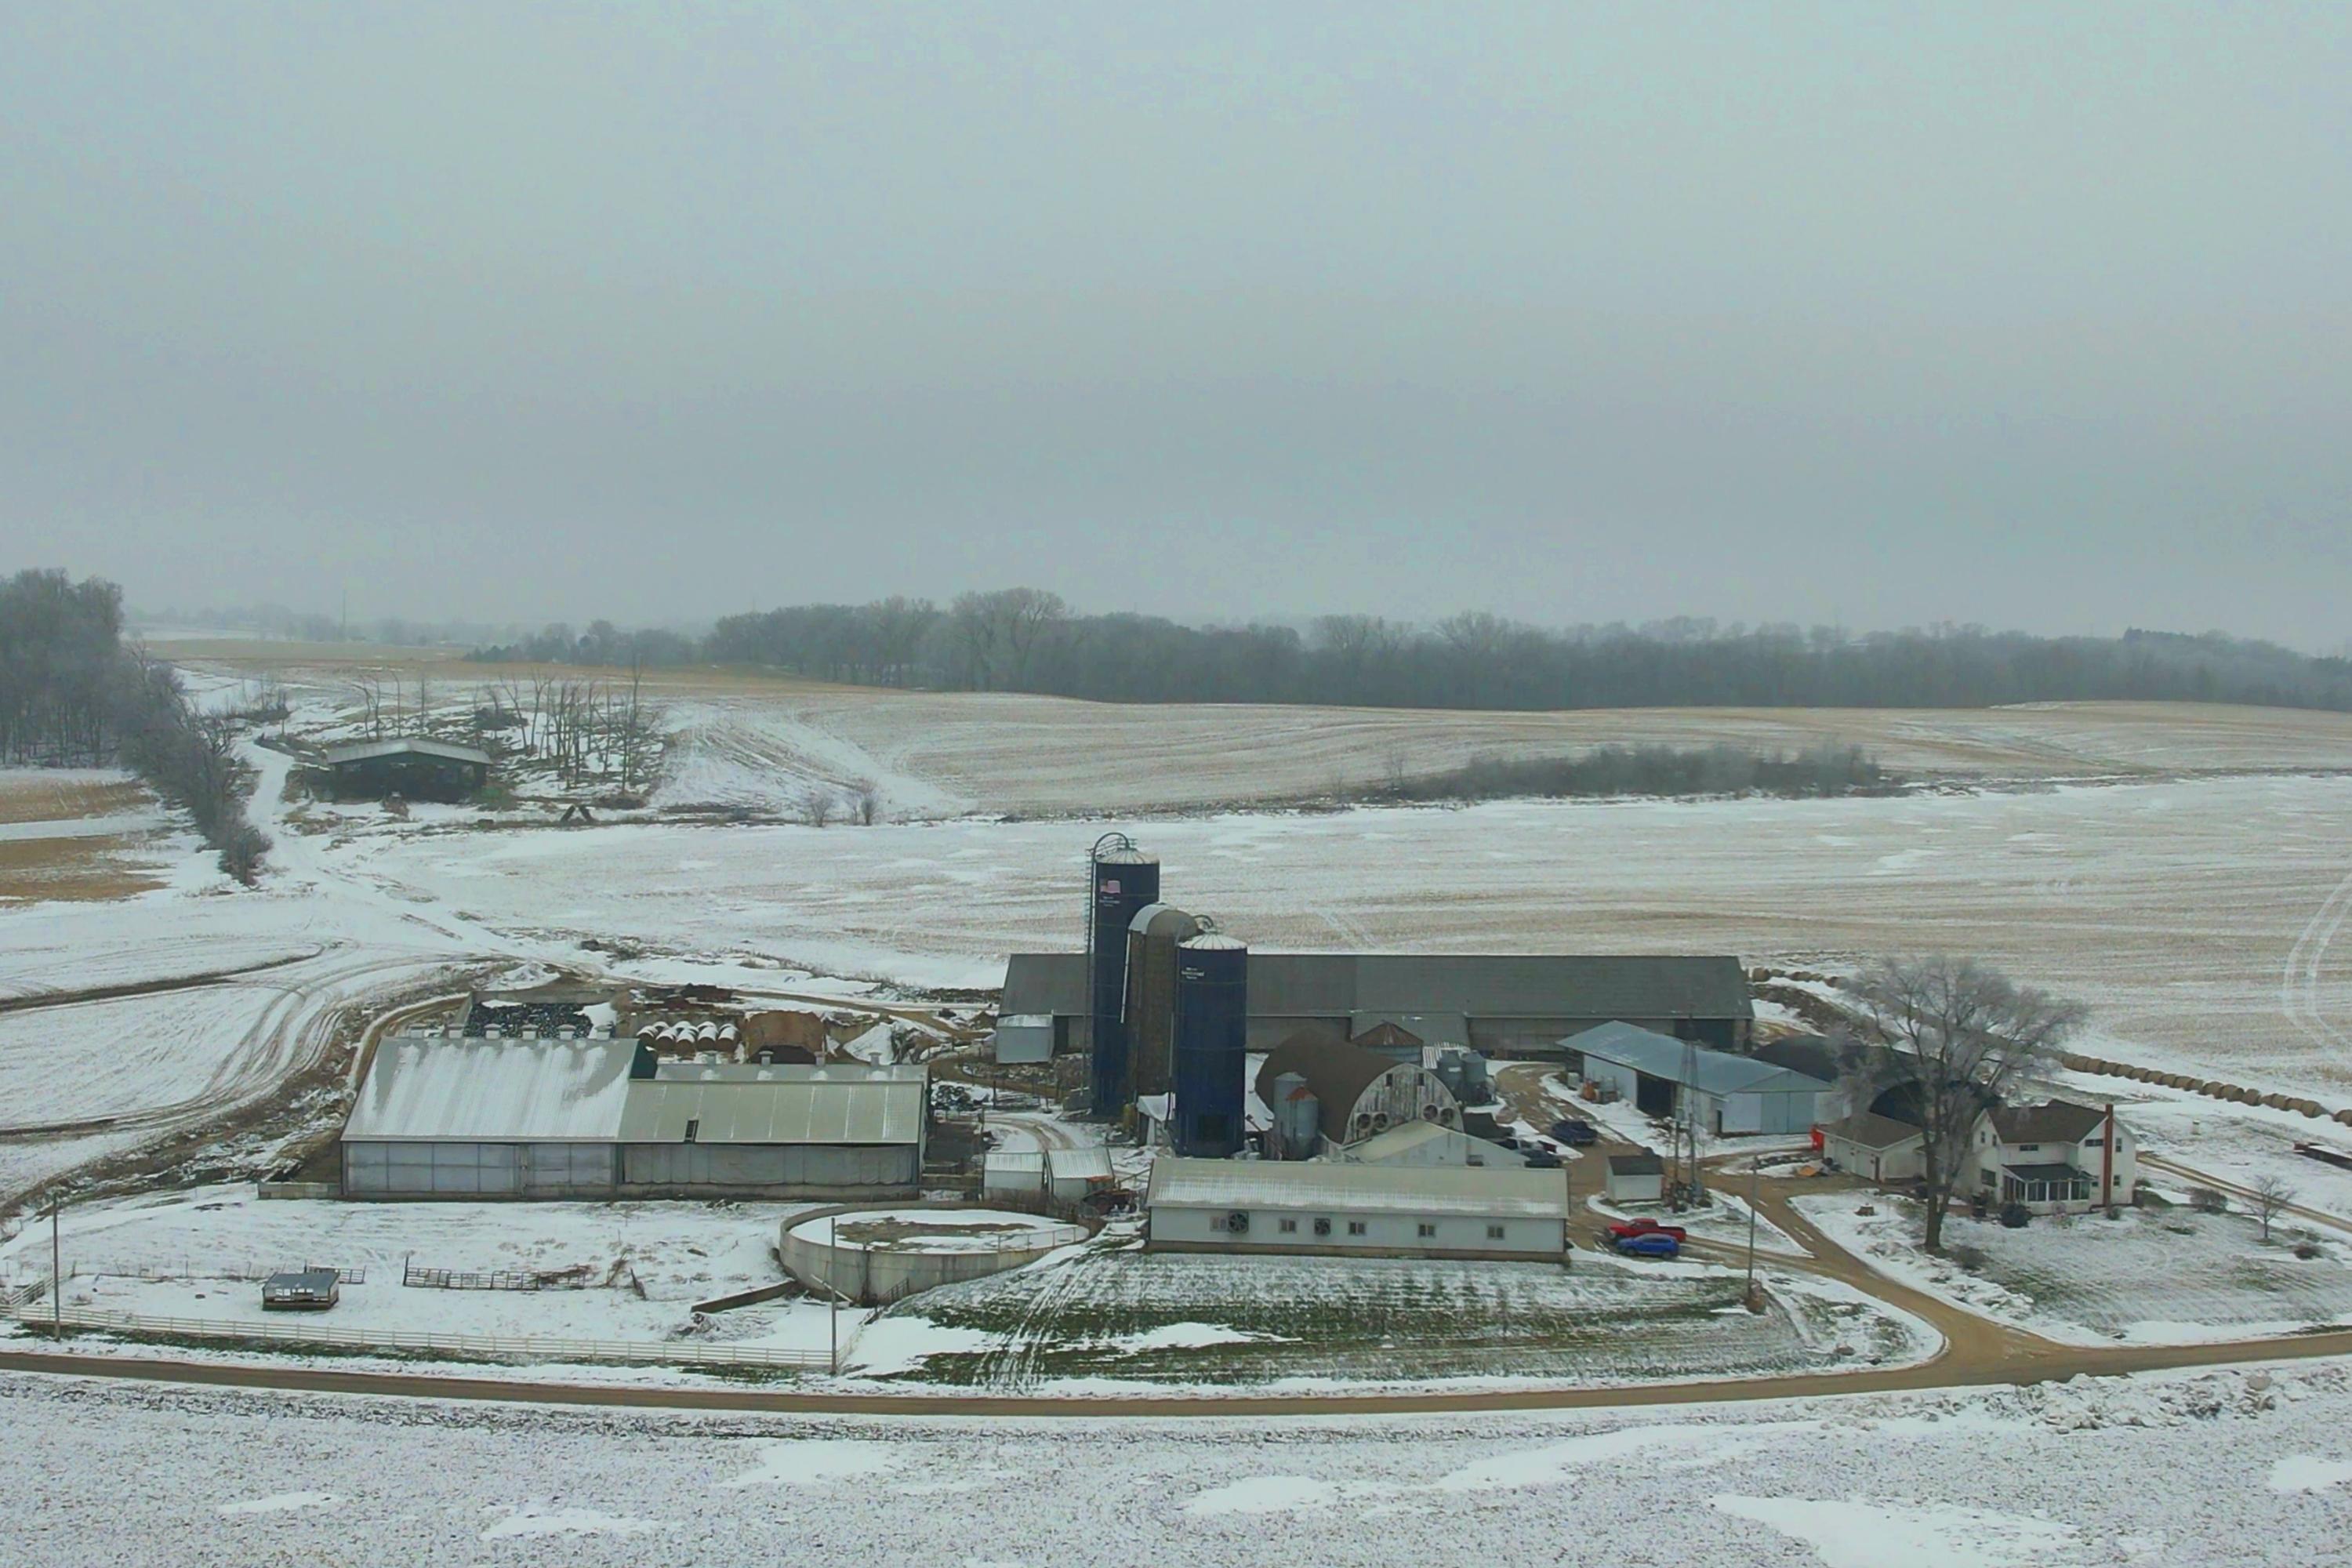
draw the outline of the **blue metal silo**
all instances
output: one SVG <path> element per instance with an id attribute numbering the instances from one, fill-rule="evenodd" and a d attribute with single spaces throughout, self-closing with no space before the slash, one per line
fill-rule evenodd
<path id="1" fill-rule="evenodd" d="M 1090 889 L 1088 934 L 1090 1077 L 1093 1110 L 1097 1116 L 1117 1118 L 1132 1100 L 1134 1092 L 1123 1019 L 1129 928 L 1136 913 L 1159 899 L 1160 867 L 1156 858 L 1139 850 L 1126 835 L 1114 833 L 1098 839 L 1090 856 Z"/>
<path id="2" fill-rule="evenodd" d="M 1247 944 L 1220 933 L 1207 932 L 1181 943 L 1178 949 L 1174 1143 L 1180 1155 L 1218 1158 L 1230 1156 L 1242 1148 L 1245 1133 L 1247 981 Z"/>

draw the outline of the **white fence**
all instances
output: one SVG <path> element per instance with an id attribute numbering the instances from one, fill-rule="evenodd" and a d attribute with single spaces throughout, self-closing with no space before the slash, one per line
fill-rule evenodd
<path id="1" fill-rule="evenodd" d="M 148 1336 L 334 1349 L 502 1363 L 580 1362 L 637 1365 L 727 1366 L 773 1369 L 824 1368 L 831 1363 L 827 1352 L 685 1341 L 622 1342 L 425 1333 L 339 1328 L 320 1322 L 262 1322 L 163 1317 L 67 1306 L 59 1315 L 64 1327 Z M 16 1307 L 5 1315 L 37 1331 L 52 1323 L 50 1311 Z"/>

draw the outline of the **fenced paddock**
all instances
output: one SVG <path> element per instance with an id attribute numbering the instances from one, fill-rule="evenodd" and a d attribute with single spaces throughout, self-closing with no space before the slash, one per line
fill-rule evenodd
<path id="1" fill-rule="evenodd" d="M 319 1322 L 286 1323 L 181 1318 L 67 1307 L 55 1316 L 64 1328 L 137 1338 L 263 1346 L 514 1364 L 568 1363 L 794 1371 L 829 1366 L 827 1352 L 689 1341 L 635 1342 L 429 1333 L 338 1328 Z M 5 1315 L 36 1332 L 52 1323 L 51 1312 L 12 1308 Z"/>

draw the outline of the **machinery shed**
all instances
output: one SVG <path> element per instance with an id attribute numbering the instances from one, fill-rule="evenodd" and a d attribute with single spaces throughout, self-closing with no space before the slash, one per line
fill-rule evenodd
<path id="1" fill-rule="evenodd" d="M 1571 1037 L 1562 1045 L 1582 1059 L 1584 1080 L 1603 1086 L 1647 1114 L 1663 1117 L 1681 1114 L 1687 1098 L 1696 1097 L 1696 1121 L 1717 1134 L 1779 1134 L 1810 1132 L 1833 1084 L 1751 1058 L 1733 1056 L 1618 1021 Z"/>

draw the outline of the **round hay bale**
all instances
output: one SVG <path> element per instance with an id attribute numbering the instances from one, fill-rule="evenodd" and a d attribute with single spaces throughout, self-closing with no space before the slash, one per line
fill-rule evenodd
<path id="1" fill-rule="evenodd" d="M 2261 1096 L 2260 1104 L 2266 1108 L 2279 1110 L 2286 1110 L 2291 1108 L 2291 1102 L 2288 1097 L 2280 1092 L 2270 1092 Z"/>
<path id="2" fill-rule="evenodd" d="M 2333 1116 L 2333 1120 L 2338 1123 L 2352 1128 L 2352 1109 L 2337 1110 Z"/>
<path id="3" fill-rule="evenodd" d="M 2294 1102 L 2294 1108 L 2307 1118 L 2314 1119 L 2323 1118 L 2326 1114 L 2324 1107 L 2315 1100 L 2305 1099 Z"/>

